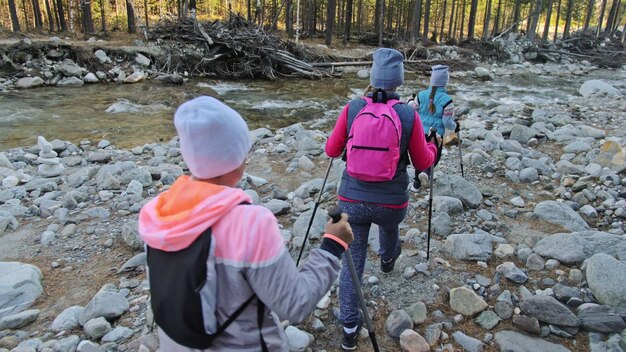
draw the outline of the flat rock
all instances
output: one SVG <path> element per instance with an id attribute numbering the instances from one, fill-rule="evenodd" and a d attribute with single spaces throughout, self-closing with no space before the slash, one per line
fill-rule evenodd
<path id="1" fill-rule="evenodd" d="M 434 194 L 452 197 L 460 199 L 465 205 L 471 208 L 478 207 L 482 202 L 483 198 L 479 189 L 472 183 L 457 175 L 445 174 L 441 174 L 436 178 L 436 182 L 434 182 Z"/>
<path id="2" fill-rule="evenodd" d="M 528 315 L 537 319 L 542 322 L 571 327 L 576 327 L 580 324 L 579 320 L 575 314 L 569 310 L 570 309 L 551 296 L 538 295 L 525 298 L 520 302 L 520 309 Z"/>
<path id="3" fill-rule="evenodd" d="M 42 78 L 36 76 L 34 77 L 25 77 L 18 80 L 15 85 L 17 89 L 27 89 L 32 88 L 39 87 L 44 85 L 44 82 Z"/>
<path id="4" fill-rule="evenodd" d="M 413 324 L 418 325 L 424 323 L 427 319 L 427 309 L 426 305 L 422 302 L 417 302 L 408 308 L 407 307 L 406 311 L 409 315 L 411 318 L 413 322 Z"/>
<path id="5" fill-rule="evenodd" d="M 626 307 L 626 271 L 626 262 L 617 260 L 610 255 L 603 253 L 599 253 L 594 255 L 586 261 L 586 275 L 588 284 L 590 289 L 599 302 L 603 304 L 615 307 Z"/>
<path id="6" fill-rule="evenodd" d="M 288 213 L 291 208 L 291 205 L 287 202 L 283 200 L 276 199 L 272 199 L 272 200 L 262 204 L 261 205 L 268 209 L 275 215 L 282 215 Z"/>
<path id="7" fill-rule="evenodd" d="M 50 330 L 55 332 L 59 332 L 73 329 L 79 326 L 78 317 L 82 312 L 84 308 L 80 306 L 72 306 L 67 308 L 56 317 L 50 326 Z"/>
<path id="8" fill-rule="evenodd" d="M 466 316 L 472 316 L 486 309 L 488 306 L 486 302 L 472 290 L 466 287 L 459 287 L 453 288 L 450 292 L 450 305 L 453 310 Z"/>
<path id="9" fill-rule="evenodd" d="M 540 335 L 541 331 L 541 327 L 538 319 L 524 315 L 514 315 L 512 321 L 513 325 L 521 330 L 534 335 Z"/>
<path id="10" fill-rule="evenodd" d="M 499 316 L 495 313 L 492 311 L 484 311 L 475 319 L 476 323 L 480 325 L 483 329 L 490 330 L 496 326 L 500 320 Z"/>
<path id="11" fill-rule="evenodd" d="M 431 350 L 429 345 L 425 339 L 418 333 L 410 329 L 406 329 L 401 333 L 400 338 L 400 342 L 401 350 L 405 352 L 430 352 Z"/>
<path id="12" fill-rule="evenodd" d="M 583 97 L 587 97 L 593 94 L 600 92 L 604 93 L 608 95 L 618 95 L 619 91 L 614 87 L 606 82 L 602 80 L 597 80 L 588 80 L 583 83 L 580 87 L 578 91 Z"/>
<path id="13" fill-rule="evenodd" d="M 551 223 L 557 224 L 571 231 L 581 231 L 588 230 L 589 228 L 588 224 L 571 208 L 567 205 L 563 203 L 555 201 L 544 201 L 537 204 L 534 209 L 534 214 L 540 218 Z"/>
<path id="14" fill-rule="evenodd" d="M 41 271 L 33 265 L 16 262 L 0 262 L 0 297 L 0 318 L 18 313 L 29 308 L 33 303 L 41 294 L 43 290 L 41 282 L 42 276 Z"/>
<path id="15" fill-rule="evenodd" d="M 455 258 L 461 260 L 486 261 L 490 259 L 493 251 L 492 247 L 491 238 L 489 235 L 483 234 L 452 234 L 446 238 L 444 247 L 449 254 Z"/>
<path id="16" fill-rule="evenodd" d="M 483 352 L 484 344 L 479 340 L 475 338 L 466 335 L 459 331 L 455 331 L 452 335 L 456 343 L 462 346 L 464 351 L 471 352 Z"/>
<path id="17" fill-rule="evenodd" d="M 436 212 L 444 212 L 449 214 L 447 215 L 453 215 L 458 214 L 463 212 L 463 204 L 461 200 L 457 198 L 445 196 L 434 196 L 433 199 L 433 210 Z"/>
<path id="18" fill-rule="evenodd" d="M 616 333 L 620 332 L 626 328 L 626 323 L 615 307 L 592 304 L 584 304 L 578 308 L 578 317 L 581 323 L 581 327 L 587 331 L 590 331 L 604 333 Z M 622 308 L 622 313 L 626 313 L 626 308 Z"/>
<path id="19" fill-rule="evenodd" d="M 29 324 L 37 319 L 41 310 L 35 309 L 27 310 L 11 315 L 5 316 L 0 319 L 0 330 L 11 329 L 18 329 L 23 327 Z"/>
<path id="20" fill-rule="evenodd" d="M 622 261 L 626 261 L 626 238 L 608 233 L 596 231 L 581 231 L 583 232 L 565 233 L 559 233 L 542 238 L 533 248 L 534 252 L 546 258 L 553 258 L 563 263 L 568 264 L 581 263 L 586 259 L 597 253 L 605 253 L 613 256 Z"/>
<path id="21" fill-rule="evenodd" d="M 570 350 L 561 345 L 546 341 L 542 339 L 528 336 L 527 335 L 512 331 L 500 331 L 495 334 L 495 340 L 501 352 L 571 352 Z"/>
<path id="22" fill-rule="evenodd" d="M 78 320 L 81 325 L 83 325 L 90 320 L 97 317 L 103 317 L 109 319 L 114 319 L 120 316 L 129 309 L 129 303 L 125 296 L 119 293 L 104 290 L 100 290 L 85 307 L 84 311 L 79 316 Z"/>

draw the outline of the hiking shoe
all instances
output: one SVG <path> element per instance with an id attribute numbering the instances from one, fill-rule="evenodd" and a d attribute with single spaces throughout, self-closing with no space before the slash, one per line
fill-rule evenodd
<path id="1" fill-rule="evenodd" d="M 421 187 L 421 180 L 420 182 L 419 178 L 415 178 L 414 182 L 411 185 L 410 189 L 411 191 L 416 193 L 419 192 L 419 191 Z"/>
<path id="2" fill-rule="evenodd" d="M 388 273 L 392 271 L 393 271 L 395 264 L 396 260 L 397 260 L 401 253 L 401 247 L 398 252 L 393 258 L 386 262 L 381 258 L 381 263 L 380 268 L 383 273 Z"/>
<path id="3" fill-rule="evenodd" d="M 429 186 L 429 176 L 427 173 L 423 172 L 422 172 L 418 175 L 418 179 L 420 180 L 420 183 L 425 185 L 425 188 L 428 188 Z"/>
<path id="4" fill-rule="evenodd" d="M 342 339 L 342 343 L 341 346 L 343 350 L 355 350 L 356 348 L 360 333 L 362 325 L 363 324 L 359 322 L 355 331 L 351 333 L 347 333 L 343 327 L 342 330 L 343 335 Z"/>

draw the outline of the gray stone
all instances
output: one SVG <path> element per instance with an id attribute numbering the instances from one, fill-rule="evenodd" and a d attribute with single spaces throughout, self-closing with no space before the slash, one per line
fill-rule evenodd
<path id="1" fill-rule="evenodd" d="M 560 233 L 548 236 L 543 238 L 533 247 L 533 251 L 544 257 L 556 259 L 561 262 L 567 264 L 579 263 L 597 253 L 605 253 L 613 256 L 622 261 L 626 261 L 626 239 L 625 237 L 597 231 L 583 231 L 572 233 Z"/>
<path id="2" fill-rule="evenodd" d="M 555 164 L 557 172 L 567 175 L 584 175 L 586 172 L 583 166 L 573 164 L 573 163 L 567 160 L 560 160 Z"/>
<path id="3" fill-rule="evenodd" d="M 434 196 L 433 199 L 433 210 L 437 213 L 444 212 L 450 214 L 448 215 L 453 215 L 458 214 L 463 212 L 463 204 L 461 200 L 457 198 L 445 196 Z"/>
<path id="4" fill-rule="evenodd" d="M 587 331 L 590 331 L 604 333 L 616 333 L 620 332 L 626 328 L 626 323 L 615 307 L 590 304 L 584 304 L 578 308 L 578 317 L 581 323 L 581 327 Z M 624 313 L 624 309 L 622 308 L 622 313 Z"/>
<path id="5" fill-rule="evenodd" d="M 140 237 L 138 231 L 138 225 L 137 221 L 133 221 L 131 220 L 123 225 L 121 235 L 124 242 L 131 248 L 135 250 L 142 250 L 144 245 L 143 241 Z"/>
<path id="6" fill-rule="evenodd" d="M 320 208 L 316 211 L 313 223 L 310 230 L 309 239 L 319 239 L 323 235 L 326 223 L 328 218 L 328 214 L 326 210 Z M 296 220 L 293 226 L 292 232 L 298 237 L 304 238 L 310 220 L 312 216 L 312 209 L 301 214 Z"/>
<path id="7" fill-rule="evenodd" d="M 535 253 L 531 253 L 528 257 L 526 261 L 526 266 L 528 270 L 535 271 L 540 271 L 544 269 L 545 267 L 545 262 L 541 256 Z"/>
<path id="8" fill-rule="evenodd" d="M 528 315 L 537 319 L 542 322 L 571 327 L 577 327 L 580 323 L 576 315 L 572 312 L 567 307 L 551 296 L 531 296 L 533 297 L 524 298 L 520 303 L 520 309 Z"/>
<path id="9" fill-rule="evenodd" d="M 486 81 L 494 79 L 493 78 L 493 77 L 489 70 L 483 67 L 478 66 L 478 67 L 475 68 L 474 71 L 475 74 L 478 79 Z"/>
<path id="10" fill-rule="evenodd" d="M 600 303 L 615 307 L 626 307 L 626 285 L 623 284 L 626 282 L 626 263 L 618 260 L 607 254 L 599 253 L 594 255 L 586 261 L 586 275 L 589 288 Z"/>
<path id="11" fill-rule="evenodd" d="M 112 342 L 119 343 L 124 341 L 130 338 L 135 333 L 132 329 L 122 326 L 118 326 L 112 330 L 102 337 L 101 342 L 103 343 Z"/>
<path id="12" fill-rule="evenodd" d="M 95 74 L 90 72 L 83 77 L 83 82 L 86 83 L 98 83 L 99 81 L 99 80 Z"/>
<path id="13" fill-rule="evenodd" d="M 449 235 L 452 230 L 450 225 L 451 219 L 448 213 L 443 212 L 435 215 L 432 219 L 432 230 L 433 234 L 444 237 Z"/>
<path id="14" fill-rule="evenodd" d="M 78 320 L 81 325 L 83 325 L 90 320 L 97 317 L 103 317 L 109 319 L 114 319 L 120 316 L 129 309 L 129 303 L 125 296 L 119 293 L 102 290 L 97 293 L 87 305 L 84 310 L 79 316 Z"/>
<path id="15" fill-rule="evenodd" d="M 590 352 L 621 352 L 626 351 L 626 339 L 624 338 L 624 334 L 618 334 L 608 335 L 608 339 L 606 334 L 596 333 L 592 332 L 588 333 L 589 341 L 589 348 Z"/>
<path id="16" fill-rule="evenodd" d="M 135 60 L 137 63 L 144 67 L 148 67 L 150 65 L 151 61 L 150 59 L 140 53 L 137 53 Z"/>
<path id="17" fill-rule="evenodd" d="M 491 257 L 492 253 L 491 236 L 484 234 L 452 234 L 446 238 L 444 247 L 447 252 L 456 259 L 462 260 L 487 261 Z"/>
<path id="18" fill-rule="evenodd" d="M 519 176 L 519 181 L 527 183 L 531 183 L 539 179 L 539 175 L 537 170 L 535 168 L 529 167 L 521 170 Z"/>
<path id="19" fill-rule="evenodd" d="M 123 82 L 126 84 L 130 84 L 142 82 L 146 77 L 146 75 L 141 71 L 135 71 L 130 75 L 124 78 Z"/>
<path id="20" fill-rule="evenodd" d="M 87 159 L 89 162 L 98 163 L 106 163 L 110 161 L 111 159 L 111 154 L 105 151 L 95 151 L 88 156 Z"/>
<path id="21" fill-rule="evenodd" d="M 135 268 L 146 265 L 146 254 L 147 253 L 143 252 L 136 255 L 127 261 L 122 265 L 118 271 L 118 273 L 135 269 Z"/>
<path id="22" fill-rule="evenodd" d="M 42 78 L 36 76 L 34 77 L 25 77 L 18 80 L 15 85 L 17 89 L 27 89 L 32 88 L 39 87 L 44 85 L 44 82 Z"/>
<path id="23" fill-rule="evenodd" d="M 75 352 L 81 340 L 79 336 L 75 335 L 72 335 L 65 338 L 56 341 L 51 349 L 55 352 Z"/>
<path id="24" fill-rule="evenodd" d="M 3 282 L 0 286 L 0 318 L 18 313 L 29 308 L 40 295 L 43 291 L 41 283 L 42 275 L 40 270 L 33 265 L 16 262 L 0 262 L 0 282 Z"/>
<path id="25" fill-rule="evenodd" d="M 443 324 L 441 323 L 436 323 L 427 326 L 425 332 L 425 338 L 428 343 L 430 347 L 434 347 L 438 344 L 441 337 L 442 332 L 443 328 Z"/>
<path id="26" fill-rule="evenodd" d="M 581 213 L 589 217 L 594 218 L 598 216 L 598 214 L 596 210 L 593 206 L 587 204 L 587 205 L 582 206 L 579 210 Z"/>
<path id="27" fill-rule="evenodd" d="M 84 214 L 92 218 L 106 219 L 110 217 L 110 211 L 107 209 L 103 207 L 94 207 L 88 209 L 84 211 Z"/>
<path id="28" fill-rule="evenodd" d="M 483 311 L 476 319 L 476 323 L 480 325 L 483 329 L 490 330 L 496 326 L 500 320 L 499 316 L 495 313 L 492 311 Z"/>
<path id="29" fill-rule="evenodd" d="M 524 271 L 516 267 L 516 265 L 512 262 L 505 262 L 497 266 L 496 271 L 502 274 L 506 278 L 511 281 L 518 284 L 522 284 L 528 280 L 528 277 Z"/>
<path id="30" fill-rule="evenodd" d="M 71 330 L 79 326 L 78 317 L 82 312 L 84 308 L 80 306 L 72 306 L 67 308 L 56 317 L 50 326 L 50 330 L 57 332 Z"/>
<path id="31" fill-rule="evenodd" d="M 56 85 L 59 87 L 76 87 L 83 86 L 85 82 L 80 78 L 76 77 L 68 77 L 61 79 Z"/>
<path id="32" fill-rule="evenodd" d="M 78 78 L 82 76 L 82 70 L 80 67 L 70 60 L 67 60 L 62 63 L 58 65 L 57 65 L 56 69 L 57 71 L 62 73 L 64 76 Z"/>
<path id="33" fill-rule="evenodd" d="M 511 129 L 510 139 L 515 140 L 522 144 L 525 144 L 532 138 L 537 134 L 537 131 L 533 128 L 517 124 Z"/>
<path id="34" fill-rule="evenodd" d="M 412 319 L 406 311 L 402 310 L 396 310 L 391 312 L 387 319 L 385 324 L 388 335 L 394 338 L 399 338 L 403 331 L 407 329 L 413 329 L 413 324 Z"/>
<path id="35" fill-rule="evenodd" d="M 427 319 L 427 309 L 426 305 L 422 302 L 417 302 L 405 310 L 409 315 L 411 318 L 414 325 L 418 325 L 424 323 Z"/>
<path id="36" fill-rule="evenodd" d="M 495 340 L 501 352 L 571 352 L 570 350 L 560 345 L 543 340 L 543 339 L 531 337 L 517 332 L 509 331 L 500 331 L 495 334 Z"/>
<path id="37" fill-rule="evenodd" d="M 499 317 L 503 319 L 509 319 L 513 314 L 513 306 L 511 294 L 509 290 L 504 290 L 498 297 L 494 306 L 494 310 Z"/>
<path id="38" fill-rule="evenodd" d="M 597 80 L 588 80 L 584 82 L 578 90 L 580 94 L 584 97 L 588 97 L 593 94 L 600 92 L 604 93 L 608 95 L 619 95 L 619 90 L 602 80 Z"/>
<path id="39" fill-rule="evenodd" d="M 111 61 L 108 57 L 106 53 L 102 50 L 96 50 L 96 51 L 94 54 L 94 55 L 100 63 L 101 64 L 111 63 Z"/>
<path id="40" fill-rule="evenodd" d="M 84 324 L 84 330 L 87 335 L 93 339 L 98 340 L 112 330 L 110 323 L 103 317 L 99 317 L 91 319 Z"/>
<path id="41" fill-rule="evenodd" d="M 293 326 L 289 326 L 285 329 L 285 333 L 287 337 L 289 346 L 289 352 L 304 352 L 308 347 L 311 341 L 309 335 L 305 332 Z"/>
<path id="42" fill-rule="evenodd" d="M 466 316 L 472 316 L 484 310 L 488 307 L 487 303 L 479 296 L 470 289 L 466 287 L 459 287 L 453 288 L 450 292 L 450 306 L 455 312 L 460 313 Z"/>
<path id="43" fill-rule="evenodd" d="M 569 153 L 577 153 L 589 151 L 592 148 L 589 144 L 582 141 L 574 141 L 563 148 L 564 152 Z"/>
<path id="44" fill-rule="evenodd" d="M 275 215 L 281 215 L 286 214 L 290 211 L 291 207 L 291 206 L 288 202 L 281 200 L 277 199 L 273 199 L 263 204 L 261 204 L 261 205 L 268 209 Z"/>
<path id="45" fill-rule="evenodd" d="M 461 345 L 464 351 L 471 352 L 482 352 L 484 348 L 484 344 L 479 340 L 472 337 L 466 335 L 459 331 L 457 331 L 452 334 L 452 336 L 457 344 Z"/>
<path id="46" fill-rule="evenodd" d="M 588 224 L 570 207 L 563 203 L 552 201 L 544 201 L 537 204 L 534 209 L 534 214 L 540 218 L 551 223 L 557 224 L 571 231 L 581 231 L 588 230 L 589 228 Z"/>
<path id="47" fill-rule="evenodd" d="M 571 298 L 581 298 L 581 291 L 577 288 L 571 287 L 558 283 L 552 287 L 555 296 L 559 301 L 563 302 L 567 302 Z"/>
<path id="48" fill-rule="evenodd" d="M 479 189 L 472 183 L 459 176 L 450 174 L 442 174 L 438 176 L 434 185 L 433 193 L 442 196 L 447 196 L 460 199 L 465 205 L 471 208 L 478 207 L 482 202 L 483 198 Z"/>
<path id="49" fill-rule="evenodd" d="M 27 310 L 12 315 L 8 315 L 0 318 L 0 330 L 11 329 L 18 329 L 23 327 L 29 324 L 37 319 L 41 310 L 35 309 Z"/>
<path id="50" fill-rule="evenodd" d="M 494 252 L 495 256 L 499 258 L 506 258 L 514 256 L 515 252 L 515 248 L 511 245 L 506 243 L 502 243 L 497 246 L 495 251 Z"/>
<path id="51" fill-rule="evenodd" d="M 407 329 L 401 333 L 400 338 L 400 345 L 403 351 L 416 352 L 430 352 L 430 347 L 426 340 L 423 337 L 413 330 Z"/>
<path id="52" fill-rule="evenodd" d="M 536 318 L 530 317 L 523 315 L 515 315 L 512 320 L 513 325 L 525 332 L 535 335 L 541 335 L 541 327 L 538 320 Z"/>

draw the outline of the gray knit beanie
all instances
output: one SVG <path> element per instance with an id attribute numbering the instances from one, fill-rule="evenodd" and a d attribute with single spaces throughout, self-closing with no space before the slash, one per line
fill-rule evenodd
<path id="1" fill-rule="evenodd" d="M 432 72 L 430 80 L 430 85 L 434 87 L 444 87 L 448 84 L 449 80 L 449 73 L 448 66 L 444 65 L 436 65 L 432 67 Z"/>
<path id="2" fill-rule="evenodd" d="M 370 83 L 373 87 L 386 90 L 396 88 L 402 85 L 404 78 L 403 56 L 399 51 L 387 48 L 380 48 L 373 53 L 373 63 L 370 75 Z"/>

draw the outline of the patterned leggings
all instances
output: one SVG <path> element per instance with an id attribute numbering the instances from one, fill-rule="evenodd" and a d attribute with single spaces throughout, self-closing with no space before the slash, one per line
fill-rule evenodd
<path id="1" fill-rule="evenodd" d="M 398 226 L 403 220 L 406 214 L 406 208 L 398 209 L 393 209 L 378 205 L 367 203 L 350 202 L 340 201 L 339 205 L 342 211 L 349 215 L 349 222 L 353 230 L 354 238 L 350 248 L 360 282 L 362 282 L 364 267 L 367 255 L 368 235 L 372 223 L 379 225 L 380 257 L 385 261 L 392 259 L 400 250 L 399 231 Z M 344 259 L 340 276 L 339 296 L 340 310 L 340 319 L 343 325 L 351 327 L 358 323 L 360 319 L 358 299 L 346 259 Z"/>

